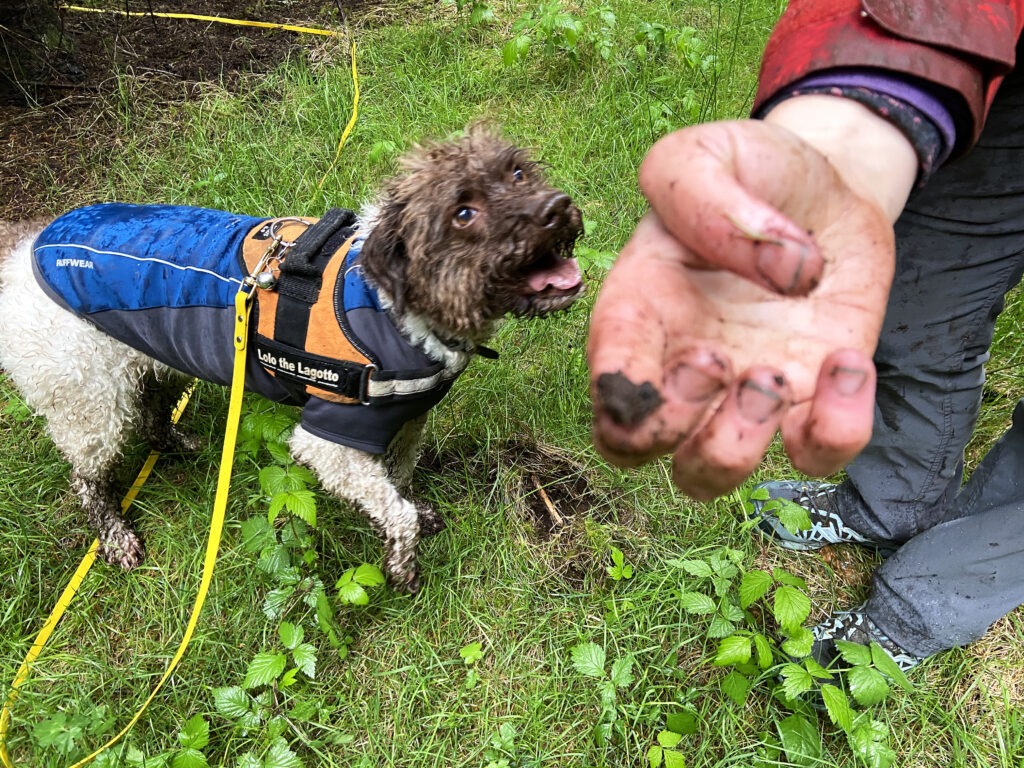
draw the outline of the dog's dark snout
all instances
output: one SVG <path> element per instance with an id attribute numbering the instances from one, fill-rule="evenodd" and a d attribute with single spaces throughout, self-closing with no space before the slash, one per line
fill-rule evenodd
<path id="1" fill-rule="evenodd" d="M 545 228 L 553 228 L 565 224 L 570 210 L 573 204 L 569 196 L 560 191 L 550 196 L 539 200 L 534 215 L 534 219 L 537 224 Z"/>

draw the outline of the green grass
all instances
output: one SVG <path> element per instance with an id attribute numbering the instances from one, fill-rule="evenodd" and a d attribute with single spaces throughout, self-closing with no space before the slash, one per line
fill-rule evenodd
<path id="1" fill-rule="evenodd" d="M 770 748 L 789 709 L 756 690 L 741 708 L 723 696 L 706 623 L 682 610 L 677 593 L 694 585 L 670 560 L 705 556 L 724 545 L 742 551 L 746 567 L 781 566 L 808 579 L 815 615 L 863 596 L 870 559 L 853 555 L 851 567 L 767 550 L 745 532 L 735 499 L 696 505 L 672 489 L 666 462 L 628 473 L 605 465 L 590 446 L 585 354 L 587 316 L 603 271 L 590 266 L 591 296 L 556 321 L 510 323 L 493 342 L 502 358 L 476 361 L 431 418 L 427 462 L 415 488 L 447 518 L 448 529 L 421 546 L 424 589 L 414 599 L 375 589 L 368 608 L 338 607 L 338 621 L 352 640 L 348 657 L 339 659 L 301 606 L 288 619 L 302 623 L 319 656 L 316 678 L 277 694 L 279 702 L 306 701 L 316 714 L 290 717 L 282 734 L 307 766 L 485 766 L 504 758 L 510 766 L 639 766 L 670 713 L 695 711 L 698 731 L 678 744 L 688 767 L 786 765 Z M 345 47 L 311 41 L 317 55 L 294 61 L 237 97 L 212 86 L 202 99 L 181 105 L 151 107 L 140 84 L 124 80 L 121 99 L 106 106 L 117 123 L 118 149 L 89 158 L 95 173 L 92 188 L 54 191 L 66 204 L 100 198 L 227 207 L 254 214 L 320 214 L 327 205 L 357 206 L 393 167 L 384 146 L 451 134 L 477 118 L 493 119 L 515 141 L 535 147 L 554 179 L 577 199 L 589 224 L 585 245 L 601 253 L 619 249 L 645 208 L 635 185 L 636 169 L 650 143 L 666 130 L 695 120 L 739 117 L 750 105 L 761 47 L 781 5 L 763 0 L 704 0 L 684 7 L 669 0 L 617 1 L 616 55 L 630 64 L 540 55 L 509 69 L 501 64 L 501 48 L 524 5 L 493 3 L 499 23 L 483 30 L 453 23 L 452 6 L 392 12 L 388 24 L 356 23 L 362 95 L 359 123 L 339 162 L 318 191 L 349 113 L 352 92 Z M 182 633 L 198 581 L 226 408 L 226 393 L 201 385 L 184 423 L 211 440 L 198 456 L 162 460 L 131 512 L 148 545 L 146 565 L 129 575 L 97 565 L 32 673 L 15 710 L 11 745 L 15 759 L 28 766 L 66 766 L 126 722 L 146 698 Z M 272 582 L 242 545 L 241 522 L 267 513 L 256 475 L 269 458 L 240 457 L 219 564 L 197 634 L 181 667 L 126 741 L 150 757 L 175 749 L 185 720 L 198 713 L 211 724 L 208 764 L 234 767 L 243 752 L 265 750 L 273 737 L 264 726 L 244 733 L 216 711 L 212 690 L 241 684 L 254 653 L 279 649 L 278 624 L 261 611 Z M 30 642 L 91 538 L 66 481 L 66 467 L 8 384 L 0 379 L 5 410 L 0 426 L 0 693 L 4 692 Z M 901 766 L 1019 766 L 1024 743 L 1021 618 L 1015 613 L 976 646 L 943 655 L 913 674 L 915 693 L 897 693 L 874 714 L 889 727 Z M 330 586 L 345 569 L 380 559 L 380 545 L 362 517 L 320 493 L 314 570 Z M 1021 302 L 1014 296 L 1002 320 L 985 414 L 970 454 L 972 463 L 1008 422 L 1017 382 Z M 610 747 L 598 746 L 591 734 L 603 711 L 597 684 L 573 668 L 571 647 L 594 641 L 613 659 L 633 656 L 633 680 L 616 692 L 621 735 Z M 720 67 L 702 76 L 668 55 L 640 63 L 631 52 L 634 31 L 644 21 L 695 27 Z M 36 723 L 89 712 L 105 705 L 66 751 L 41 747 Z M 821 718 L 822 766 L 855 765 L 842 733 Z M 532 512 L 543 484 L 567 520 L 551 537 L 538 530 Z M 636 569 L 632 580 L 614 581 L 606 572 L 614 545 Z M 483 644 L 473 688 L 459 650 L 474 641 Z M 123 481 L 129 483 L 146 450 L 135 445 L 123 461 Z M 777 451 L 760 470 L 764 477 L 790 472 Z M 512 741 L 492 746 L 504 726 Z"/>

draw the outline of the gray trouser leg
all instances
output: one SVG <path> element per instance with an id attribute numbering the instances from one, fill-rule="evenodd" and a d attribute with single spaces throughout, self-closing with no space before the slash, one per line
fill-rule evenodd
<path id="1" fill-rule="evenodd" d="M 880 628 L 907 651 L 923 657 L 979 638 L 994 621 L 1024 601 L 1024 408 L 1018 405 L 1013 427 L 985 457 L 961 493 L 962 451 L 970 438 L 978 412 L 988 351 L 1005 292 L 1019 282 L 1024 264 L 1024 70 L 1004 84 L 978 147 L 970 155 L 940 171 L 926 189 L 914 195 L 897 227 L 898 249 L 897 275 L 876 360 L 879 376 L 875 429 L 870 447 L 848 468 L 849 480 L 841 486 L 843 517 L 853 528 L 873 538 L 906 543 L 876 571 L 867 612 Z"/>
<path id="2" fill-rule="evenodd" d="M 1003 307 L 1004 293 L 1019 282 L 1024 264 L 1024 71 L 1003 86 L 978 146 L 966 157 L 940 170 L 926 187 L 913 195 L 897 225 L 897 270 L 876 357 L 878 381 L 873 437 L 868 447 L 847 469 L 848 481 L 841 485 L 839 501 L 845 523 L 871 539 L 901 543 L 958 513 L 950 506 L 961 485 L 963 450 L 971 436 L 980 405 L 985 365 L 996 319 Z"/>
<path id="3" fill-rule="evenodd" d="M 987 455 L 953 504 L 961 517 L 939 525 L 911 539 L 877 570 L 873 578 L 873 593 L 866 610 L 878 626 L 905 650 L 922 657 L 979 639 L 996 620 L 1024 602 L 1024 400 L 1015 409 L 1012 427 Z"/>

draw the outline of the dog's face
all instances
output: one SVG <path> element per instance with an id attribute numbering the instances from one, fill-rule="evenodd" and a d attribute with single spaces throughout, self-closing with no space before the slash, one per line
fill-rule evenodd
<path id="1" fill-rule="evenodd" d="M 582 215 L 567 195 L 546 183 L 540 167 L 523 151 L 503 141 L 484 127 L 471 127 L 464 138 L 423 148 L 404 158 L 405 173 L 387 184 L 374 227 L 363 248 L 363 264 L 368 277 L 391 297 L 396 312 L 421 315 L 443 333 L 476 340 L 492 332 L 495 321 L 509 313 L 519 316 L 539 316 L 567 308 L 585 291 L 578 267 L 571 253 L 582 228 Z"/>

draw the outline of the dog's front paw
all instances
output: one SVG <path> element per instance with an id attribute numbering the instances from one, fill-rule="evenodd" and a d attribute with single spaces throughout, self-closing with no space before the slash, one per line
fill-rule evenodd
<path id="1" fill-rule="evenodd" d="M 414 548 L 410 550 L 392 543 L 389 547 L 389 554 L 385 563 L 385 575 L 389 586 L 397 592 L 411 594 L 416 594 L 420 588 L 420 581 Z"/>
<path id="2" fill-rule="evenodd" d="M 398 571 L 394 570 L 388 565 L 385 573 L 388 585 L 396 592 L 414 595 L 419 591 L 421 585 L 418 571 L 415 566 L 408 567 Z"/>
<path id="3" fill-rule="evenodd" d="M 125 570 L 130 570 L 140 565 L 144 558 L 144 548 L 137 534 L 127 526 L 117 526 L 101 534 L 98 555 L 106 562 L 120 567 Z"/>

